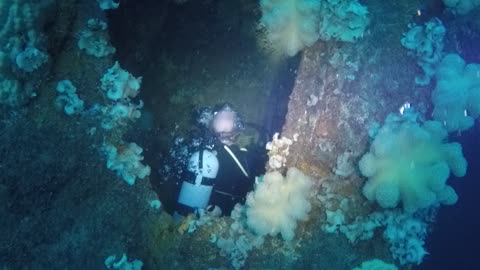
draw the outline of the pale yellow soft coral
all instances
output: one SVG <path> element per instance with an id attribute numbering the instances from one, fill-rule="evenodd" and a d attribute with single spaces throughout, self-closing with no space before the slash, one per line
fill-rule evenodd
<path id="1" fill-rule="evenodd" d="M 445 143 L 448 134 L 440 122 L 428 121 L 422 124 L 417 121 L 417 114 L 408 111 L 402 116 L 390 115 L 387 119 L 385 125 L 380 129 L 371 146 L 370 151 L 363 156 L 358 165 L 363 175 L 369 178 L 363 188 L 363 193 L 368 200 L 377 202 L 384 208 L 394 208 L 401 202 L 405 211 L 411 212 L 440 203 L 449 205 L 457 202 L 457 195 L 451 186 L 446 184 L 451 172 L 458 177 L 465 176 L 467 163 L 462 153 L 461 145 L 457 143 Z"/>
<path id="2" fill-rule="evenodd" d="M 262 236 L 269 235 L 276 236 L 279 232 L 286 241 L 290 240 L 294 238 L 298 220 L 305 220 L 308 216 L 311 206 L 309 200 L 312 183 L 309 177 L 296 168 L 290 168 L 285 177 L 277 171 L 268 173 L 264 177 L 263 181 L 259 183 L 254 192 L 248 194 L 246 204 L 247 224 L 257 235 Z"/>
<path id="3" fill-rule="evenodd" d="M 320 0 L 261 0 L 260 4 L 263 16 L 260 24 L 266 28 L 266 34 L 267 42 L 271 47 L 273 51 L 279 54 L 285 54 L 292 57 L 304 48 L 312 45 L 318 40 L 319 36 L 318 30 L 319 28 L 320 4 Z"/>

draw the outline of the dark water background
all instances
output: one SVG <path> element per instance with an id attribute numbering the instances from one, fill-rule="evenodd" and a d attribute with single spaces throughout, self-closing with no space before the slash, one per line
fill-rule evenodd
<path id="1" fill-rule="evenodd" d="M 462 178 L 449 180 L 459 196 L 458 202 L 452 206 L 443 206 L 440 211 L 432 232 L 427 239 L 426 248 L 430 253 L 419 268 L 432 270 L 445 269 L 478 269 L 480 234 L 477 232 L 480 227 L 480 181 L 480 126 L 477 120 L 475 127 L 452 138 L 453 141 L 457 141 L 462 144 L 464 154 L 468 162 L 468 168 L 467 175 Z"/>

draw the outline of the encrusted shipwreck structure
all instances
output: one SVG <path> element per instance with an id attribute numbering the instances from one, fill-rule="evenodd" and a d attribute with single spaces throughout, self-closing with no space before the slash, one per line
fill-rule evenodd
<path id="1" fill-rule="evenodd" d="M 121 5 L 135 5 L 126 1 L 99 0 L 95 1 L 69 0 L 6 0 L 0 2 L 0 126 L 0 226 L 0 269 L 352 269 L 363 264 L 365 269 L 386 269 L 409 268 L 423 260 L 425 240 L 439 204 L 453 204 L 457 199 L 455 191 L 444 183 L 451 172 L 457 176 L 465 175 L 466 163 L 459 144 L 445 142 L 448 134 L 438 122 L 428 121 L 411 109 L 411 105 L 424 114 L 429 111 L 429 95 L 415 84 L 418 67 L 408 56 L 399 39 L 416 13 L 416 1 L 315 1 L 297 0 L 245 1 L 244 10 L 256 15 L 244 20 L 232 16 L 226 25 L 237 23 L 243 27 L 248 22 L 256 26 L 243 31 L 251 35 L 262 35 L 260 45 L 270 38 L 280 43 L 295 39 L 295 44 L 282 44 L 272 54 L 276 57 L 296 56 L 299 61 L 287 107 L 284 124 L 267 145 L 269 159 L 264 177 L 257 179 L 256 188 L 247 195 L 245 204 L 236 206 L 230 215 L 223 216 L 218 208 L 202 209 L 182 219 L 175 219 L 167 210 L 154 188 L 159 189 L 158 154 L 154 144 L 143 137 L 143 133 L 151 132 L 152 137 L 172 137 L 175 131 L 152 127 L 154 114 L 146 109 L 143 99 L 151 98 L 150 105 L 168 99 L 160 90 L 156 97 L 152 94 L 163 86 L 153 79 L 157 74 L 143 66 L 149 66 L 147 51 L 153 54 L 158 45 L 129 39 L 115 48 L 111 41 L 106 12 L 126 12 Z M 375 145 L 376 135 L 413 126 L 423 140 L 436 142 L 427 146 L 434 154 L 426 158 L 436 166 L 440 181 L 427 182 L 428 199 L 418 196 L 405 203 L 405 190 L 394 185 L 376 185 L 374 174 L 378 168 L 374 159 L 359 163 L 367 151 L 372 158 L 387 153 L 391 148 L 368 147 Z M 160 1 L 162 9 L 155 28 L 160 33 L 170 9 L 182 10 L 193 1 Z M 278 8 L 289 8 L 297 6 L 308 25 L 276 18 Z M 196 1 L 210 12 L 217 7 L 216 19 L 221 20 L 220 11 L 230 10 L 227 1 Z M 173 106 L 180 105 L 202 91 L 187 90 L 169 98 Z M 232 78 L 227 78 L 209 89 L 209 94 L 224 93 Z M 166 67 L 178 73 L 189 69 L 176 66 L 162 55 Z M 195 71 L 210 80 L 212 75 L 204 67 Z M 366 196 L 363 188 L 366 181 L 371 181 L 370 191 L 375 195 Z M 136 53 L 124 52 L 134 45 L 146 50 Z M 301 26 L 308 38 L 291 32 Z M 265 104 L 243 104 L 245 111 Z M 136 36 L 148 36 L 149 32 L 141 27 Z M 205 57 L 196 51 L 187 60 Z M 404 170 L 398 169 L 399 178 L 410 176 Z M 245 80 L 245 87 L 263 85 Z M 279 21 L 290 27 L 274 27 Z M 257 20 L 261 22 L 262 31 L 257 31 Z M 186 149 L 176 155 L 189 156 Z M 148 95 L 142 95 L 144 87 L 149 89 Z M 422 169 L 422 163 L 409 166 Z M 433 137 L 432 141 L 421 136 L 425 134 Z M 280 59 L 270 65 L 284 64 Z M 401 209 L 402 202 L 410 209 Z M 256 55 L 267 55 L 257 50 Z"/>

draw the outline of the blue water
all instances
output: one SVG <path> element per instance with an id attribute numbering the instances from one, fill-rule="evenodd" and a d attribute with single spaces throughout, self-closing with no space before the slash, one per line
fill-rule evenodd
<path id="1" fill-rule="evenodd" d="M 476 126 L 460 135 L 455 136 L 455 140 L 462 144 L 464 154 L 469 163 L 468 168 L 467 175 L 460 179 L 453 179 L 449 180 L 459 196 L 459 200 L 455 205 L 451 206 L 442 207 L 439 213 L 437 222 L 433 228 L 433 231 L 427 241 L 427 249 L 431 254 L 427 256 L 420 269 L 476 269 L 479 261 L 478 254 L 478 245 L 480 242 L 480 213 L 479 209 L 480 203 L 480 138 L 480 126 L 477 121 Z"/>

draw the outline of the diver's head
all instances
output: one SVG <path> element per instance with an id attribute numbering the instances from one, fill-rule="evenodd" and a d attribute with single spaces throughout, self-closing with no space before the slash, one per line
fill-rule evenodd
<path id="1" fill-rule="evenodd" d="M 245 128 L 237 112 L 233 110 L 231 104 L 226 103 L 219 106 L 214 110 L 213 114 L 213 118 L 211 124 L 211 128 L 214 133 L 219 140 L 224 144 L 229 145 L 233 144 L 234 141 L 239 132 Z"/>

